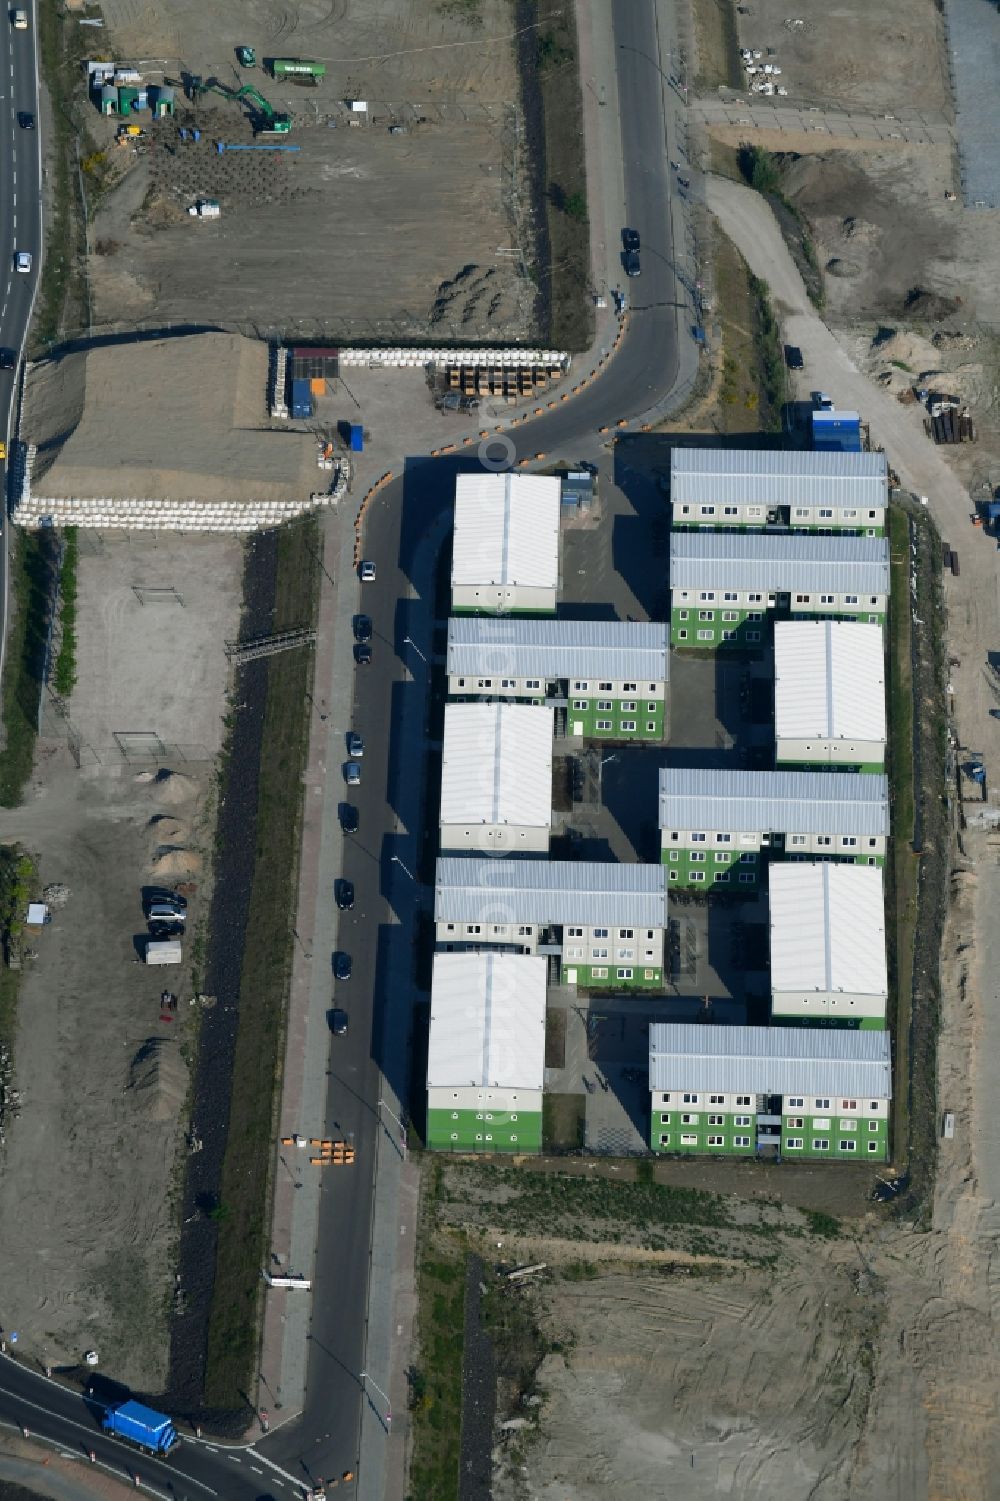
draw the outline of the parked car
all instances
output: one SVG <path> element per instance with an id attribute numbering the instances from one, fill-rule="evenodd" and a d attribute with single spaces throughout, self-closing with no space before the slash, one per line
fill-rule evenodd
<path id="1" fill-rule="evenodd" d="M 359 824 L 359 814 L 357 808 L 348 804 L 343 804 L 340 811 L 340 820 L 343 833 L 354 834 L 358 832 Z"/>
<path id="2" fill-rule="evenodd" d="M 357 732 L 353 731 L 349 731 L 346 739 L 348 756 L 352 759 L 357 760 L 363 759 L 364 754 L 364 738 Z"/>
<path id="3" fill-rule="evenodd" d="M 355 903 L 355 890 L 354 885 L 350 880 L 340 879 L 336 884 L 335 890 L 336 904 L 339 910 L 353 910 Z"/>
<path id="4" fill-rule="evenodd" d="M 786 343 L 784 352 L 786 365 L 789 370 L 800 370 L 804 368 L 804 361 L 800 348 Z"/>
<path id="5" fill-rule="evenodd" d="M 149 918 L 148 925 L 149 936 L 154 939 L 165 939 L 183 936 L 185 931 L 183 923 L 177 920 L 169 921 Z"/>
<path id="6" fill-rule="evenodd" d="M 352 975 L 352 962 L 351 957 L 347 952 L 337 951 L 334 955 L 334 976 L 337 981 L 345 982 L 350 980 Z"/>
<path id="7" fill-rule="evenodd" d="M 355 761 L 348 761 L 344 767 L 344 772 L 345 780 L 348 786 L 359 786 L 361 782 L 361 768 L 359 763 Z"/>
<path id="8" fill-rule="evenodd" d="M 626 251 L 623 257 L 623 264 L 626 275 L 631 278 L 638 277 L 641 273 L 641 267 L 639 253 L 635 251 Z"/>
<path id="9" fill-rule="evenodd" d="M 347 1034 L 348 1030 L 348 1015 L 346 1011 L 341 1008 L 333 1008 L 330 1013 L 330 1026 L 332 1033 L 336 1036 L 343 1036 Z"/>
<path id="10" fill-rule="evenodd" d="M 373 632 L 373 628 L 371 618 L 364 614 L 359 614 L 354 617 L 353 623 L 355 639 L 359 642 L 366 642 L 371 640 Z"/>
<path id="11" fill-rule="evenodd" d="M 640 238 L 639 233 L 634 229 L 625 227 L 622 231 L 622 242 L 624 251 L 638 253 L 640 249 Z"/>
<path id="12" fill-rule="evenodd" d="M 170 901 L 158 901 L 149 904 L 147 911 L 147 922 L 162 921 L 170 923 L 183 924 L 186 920 L 186 909 Z"/>
<path id="13" fill-rule="evenodd" d="M 363 560 L 360 566 L 360 578 L 362 582 L 370 582 L 375 580 L 376 576 L 376 565 L 374 561 L 370 560 Z"/>
<path id="14" fill-rule="evenodd" d="M 354 652 L 356 665 L 371 665 L 372 661 L 372 649 L 370 644 L 366 642 L 360 642 L 355 644 Z"/>
<path id="15" fill-rule="evenodd" d="M 173 905 L 178 911 L 186 911 L 187 901 L 183 895 L 168 888 L 146 887 L 143 892 L 147 908 L 155 903 L 167 903 Z"/>

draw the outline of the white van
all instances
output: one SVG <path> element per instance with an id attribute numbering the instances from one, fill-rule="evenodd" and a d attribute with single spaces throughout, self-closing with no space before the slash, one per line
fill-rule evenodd
<path id="1" fill-rule="evenodd" d="M 145 959 L 146 965 L 176 965 L 182 963 L 182 945 L 179 939 L 150 939 L 146 941 Z"/>

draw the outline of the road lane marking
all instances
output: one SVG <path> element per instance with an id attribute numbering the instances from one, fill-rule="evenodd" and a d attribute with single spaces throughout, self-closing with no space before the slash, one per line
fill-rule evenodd
<path id="1" fill-rule="evenodd" d="M 283 1469 L 261 1452 L 250 1446 L 247 1452 L 292 1485 L 297 1491 L 301 1492 L 302 1486 L 300 1478 Z"/>
<path id="2" fill-rule="evenodd" d="M 69 1425 L 84 1434 L 88 1441 L 88 1449 L 92 1440 L 98 1435 L 92 1427 L 87 1427 L 54 1411 L 37 1404 L 6 1388 L 0 1388 L 1 1393 L 24 1406 L 34 1410 L 59 1423 Z M 212 1496 L 218 1496 L 219 1492 L 183 1472 L 176 1472 L 183 1474 L 185 1482 Z M 31 1436 L 37 1440 L 58 1447 L 64 1440 L 50 1438 L 42 1433 L 33 1431 Z M 96 1462 L 111 1473 L 119 1475 L 121 1470 L 99 1458 Z M 118 1445 L 115 1440 L 110 1440 L 117 1447 L 121 1447 L 126 1456 L 126 1460 L 130 1460 L 133 1453 L 124 1444 Z M 0 1420 L 0 1426 L 12 1428 L 17 1426 L 6 1420 Z M 65 1394 L 67 1389 L 52 1381 Z M 144 1483 L 144 1488 L 154 1490 L 151 1485 Z M 152 1455 L 142 1455 L 144 1459 L 153 1459 Z M 108 1438 L 103 1432 L 100 1437 Z M 164 1493 L 155 1491 L 158 1496 Z"/>

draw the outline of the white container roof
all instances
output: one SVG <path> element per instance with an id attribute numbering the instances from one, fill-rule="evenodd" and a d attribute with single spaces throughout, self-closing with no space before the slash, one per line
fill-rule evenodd
<path id="1" fill-rule="evenodd" d="M 778 740 L 841 740 L 886 743 L 886 712 L 883 634 L 879 624 L 829 620 L 825 621 L 780 621 L 775 623 L 775 729 Z"/>
<path id="2" fill-rule="evenodd" d="M 887 995 L 886 943 L 882 868 L 835 862 L 772 863 L 769 869 L 769 900 L 771 947 L 771 982 L 773 992 L 844 993 L 883 997 Z"/>
<path id="3" fill-rule="evenodd" d="M 722 531 L 674 531 L 671 536 L 669 581 L 671 589 L 728 589 L 770 593 L 855 593 L 861 596 L 888 596 L 890 587 L 888 539 L 833 535 L 756 534 Z"/>
<path id="4" fill-rule="evenodd" d="M 543 1089 L 544 1059 L 547 960 L 543 957 L 491 953 L 435 954 L 432 979 L 427 1088 L 476 1087 Z"/>
<path id="5" fill-rule="evenodd" d="M 435 890 L 435 920 L 439 922 L 600 926 L 665 929 L 667 925 L 666 868 L 661 864 L 627 864 L 488 858 L 440 857 L 437 862 Z"/>
<path id="6" fill-rule="evenodd" d="M 615 681 L 633 680 L 650 683 L 666 683 L 669 675 L 669 625 L 657 623 L 454 616 L 448 622 L 447 671 L 450 675 L 578 678 L 605 678 Z"/>
<path id="7" fill-rule="evenodd" d="M 885 507 L 887 495 L 887 468 L 885 454 L 861 452 L 769 451 L 680 447 L 671 451 L 671 503 L 712 503 L 759 504 L 771 506 L 824 506 L 870 508 Z M 838 418 L 855 414 L 837 413 Z"/>
<path id="8" fill-rule="evenodd" d="M 502 825 L 547 828 L 551 825 L 552 799 L 553 710 L 541 706 L 512 704 L 448 703 L 445 708 L 442 765 L 440 820 L 442 825 Z"/>
<path id="9" fill-rule="evenodd" d="M 452 571 L 452 587 L 474 587 L 483 585 L 516 586 L 557 589 L 558 583 L 561 481 L 557 477 L 511 474 L 474 473 L 457 476 Z"/>
<path id="10" fill-rule="evenodd" d="M 892 1083 L 889 1038 L 885 1031 L 790 1027 L 758 1027 L 655 1023 L 650 1026 L 649 1083 L 651 1091 L 693 1090 L 706 1092 L 825 1096 L 877 1100 L 892 1099 Z"/>
<path id="11" fill-rule="evenodd" d="M 659 821 L 661 830 L 749 833 L 793 833 L 887 837 L 889 833 L 888 780 L 883 774 L 784 770 L 761 771 L 667 768 L 660 770 Z"/>

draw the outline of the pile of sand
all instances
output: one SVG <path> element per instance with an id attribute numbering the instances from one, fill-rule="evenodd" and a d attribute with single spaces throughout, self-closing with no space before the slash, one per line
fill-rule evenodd
<path id="1" fill-rule="evenodd" d="M 196 781 L 191 777 L 183 773 L 163 769 L 156 775 L 153 785 L 154 796 L 162 803 L 169 805 L 178 805 L 189 801 L 196 797 L 198 790 Z"/>
<path id="2" fill-rule="evenodd" d="M 146 1040 L 135 1055 L 130 1066 L 127 1095 L 134 1109 L 150 1120 L 160 1122 L 176 1119 L 185 1098 L 187 1083 L 187 1071 L 177 1044 L 171 1039 L 153 1037 Z"/>
<path id="3" fill-rule="evenodd" d="M 934 370 L 939 365 L 939 353 L 931 342 L 912 332 L 887 328 L 879 328 L 872 341 L 872 352 L 880 361 L 890 364 L 898 362 L 907 366 L 913 372 Z"/>
<path id="4" fill-rule="evenodd" d="M 203 865 L 202 856 L 192 851 L 176 849 L 153 858 L 149 867 L 151 874 L 160 880 L 178 876 L 190 876 L 200 873 Z"/>

